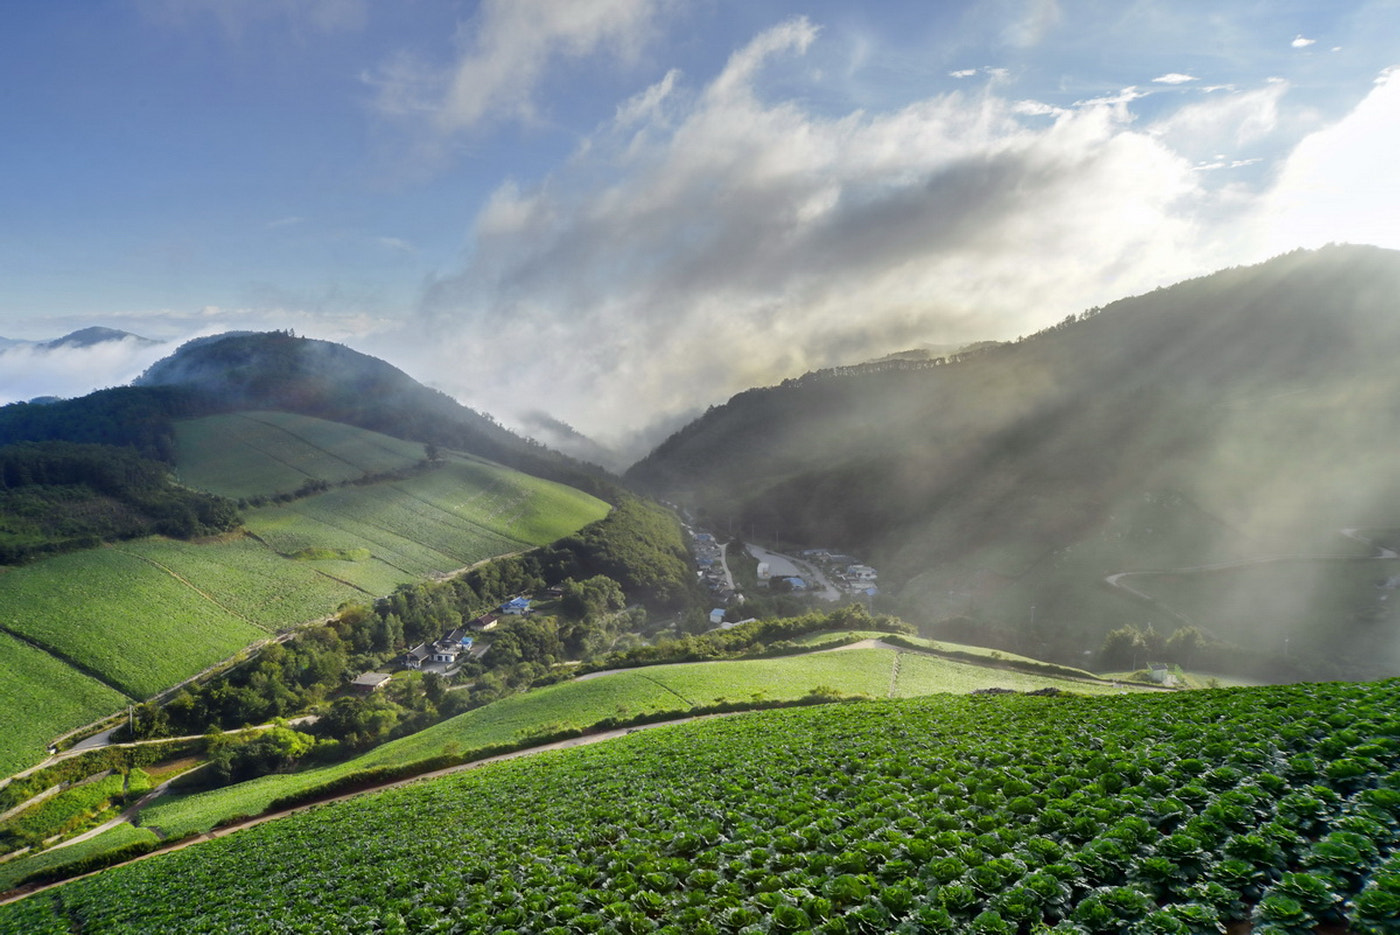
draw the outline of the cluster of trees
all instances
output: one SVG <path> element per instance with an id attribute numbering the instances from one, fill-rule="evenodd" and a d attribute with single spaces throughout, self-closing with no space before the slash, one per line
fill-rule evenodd
<path id="1" fill-rule="evenodd" d="M 130 448 L 102 444 L 48 441 L 22 443 L 0 447 L 0 564 L 14 564 L 41 555 L 98 545 L 101 541 L 161 534 L 183 539 L 234 529 L 241 521 L 233 500 L 177 486 L 165 465 L 145 457 Z"/>
<path id="2" fill-rule="evenodd" d="M 549 574 L 557 579 L 604 575 L 619 583 L 626 594 L 658 611 L 678 611 L 701 604 L 704 596 L 695 578 L 690 553 L 677 519 L 664 508 L 633 498 L 620 500 L 607 517 L 586 527 L 574 536 L 560 540 L 546 549 L 542 561 Z"/>
<path id="3" fill-rule="evenodd" d="M 0 446 L 27 441 L 69 441 L 131 448 L 146 458 L 173 464 L 175 459 L 174 420 L 208 414 L 215 408 L 207 397 L 186 387 L 123 387 L 100 390 L 78 399 L 39 403 L 15 403 L 0 407 Z"/>
<path id="4" fill-rule="evenodd" d="M 1253 674 L 1268 677 L 1288 677 L 1297 675 L 1289 670 L 1284 662 L 1259 653 L 1251 653 L 1236 644 L 1221 640 L 1195 626 L 1182 626 L 1165 635 L 1149 624 L 1144 627 L 1131 624 L 1109 631 L 1099 649 L 1098 660 L 1100 668 L 1108 671 L 1139 670 L 1151 662 L 1174 664 L 1188 670 L 1204 670 L 1222 673 Z"/>

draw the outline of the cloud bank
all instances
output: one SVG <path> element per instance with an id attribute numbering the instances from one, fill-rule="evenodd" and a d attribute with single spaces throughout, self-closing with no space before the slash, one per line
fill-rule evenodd
<path id="1" fill-rule="evenodd" d="M 796 99 L 765 97 L 763 75 L 775 62 L 799 59 L 820 33 L 801 17 L 768 29 L 735 53 L 708 85 L 692 86 L 674 73 L 617 109 L 616 118 L 586 139 L 569 162 L 537 186 L 502 185 L 475 221 L 471 250 L 462 270 L 430 285 L 416 331 L 432 333 L 437 352 L 424 369 L 450 374 L 449 360 L 471 361 L 447 390 L 505 418 L 526 407 L 543 409 L 615 445 L 659 416 L 673 415 L 755 384 L 916 344 L 1014 336 L 1062 315 L 1201 270 L 1213 246 L 1196 218 L 1207 193 L 1192 163 L 1134 121 L 1123 94 L 1064 110 L 1000 98 L 994 85 L 930 97 L 889 112 L 820 113 Z"/>
<path id="2" fill-rule="evenodd" d="M 97 389 L 128 384 L 154 362 L 174 351 L 180 342 L 145 344 L 135 337 L 83 347 L 66 346 L 51 349 L 26 344 L 0 349 L 0 405 L 33 399 L 40 396 L 77 397 Z"/>

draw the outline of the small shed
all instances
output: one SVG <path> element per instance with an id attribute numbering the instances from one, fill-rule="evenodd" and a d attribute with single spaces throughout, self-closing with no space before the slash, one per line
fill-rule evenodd
<path id="1" fill-rule="evenodd" d="M 391 680 L 391 674 L 375 672 L 368 672 L 358 676 L 350 683 L 352 690 L 364 694 L 368 694 L 380 689 Z"/>

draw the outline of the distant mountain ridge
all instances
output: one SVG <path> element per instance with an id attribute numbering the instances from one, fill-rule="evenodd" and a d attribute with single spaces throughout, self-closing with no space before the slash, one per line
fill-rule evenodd
<path id="1" fill-rule="evenodd" d="M 283 410 L 344 423 L 423 443 L 461 450 L 613 500 L 618 495 L 617 481 L 600 468 L 568 457 L 512 433 L 491 419 L 420 383 L 388 363 L 331 342 L 301 338 L 285 332 L 242 332 L 194 339 L 149 368 L 131 386 L 98 391 L 81 398 L 44 404 L 18 403 L 0 408 L 0 445 L 24 441 L 58 440 L 133 446 L 145 456 L 173 462 L 173 419 L 248 409 Z"/>
<path id="2" fill-rule="evenodd" d="M 942 361 L 889 361 L 828 371 L 737 395 L 671 437 L 625 474 L 630 483 L 695 509 L 712 527 L 770 541 L 839 547 L 869 556 L 887 571 L 883 583 L 910 619 L 938 620 L 969 613 L 1065 660 L 1096 646 L 1107 628 L 1154 619 L 1167 628 L 1180 620 L 1105 587 L 1104 576 L 1125 570 L 1174 568 L 1249 556 L 1347 551 L 1335 531 L 1345 526 L 1400 527 L 1400 475 L 1390 467 L 1400 422 L 1400 253 L 1365 247 L 1336 246 L 1288 254 L 1256 266 L 1227 270 L 1077 315 L 1020 342 L 969 349 Z M 1316 645 L 1322 651 L 1400 667 L 1400 647 L 1376 628 L 1393 613 L 1366 595 L 1368 620 L 1290 634 L 1239 622 L 1234 639 L 1266 640 L 1271 654 Z M 1358 627 L 1371 635 L 1350 645 L 1336 636 Z M 1193 621 L 1220 627 L 1220 614 L 1195 614 Z"/>
<path id="3" fill-rule="evenodd" d="M 54 350 L 64 348 L 85 348 L 108 342 L 133 341 L 141 346 L 153 346 L 159 342 L 125 331 L 97 326 L 76 330 L 59 338 L 45 341 L 30 341 L 0 337 L 0 350 L 16 347 L 32 347 L 48 350 Z"/>

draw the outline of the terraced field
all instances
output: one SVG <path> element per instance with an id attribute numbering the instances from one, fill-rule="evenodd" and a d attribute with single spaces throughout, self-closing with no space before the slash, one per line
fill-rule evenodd
<path id="1" fill-rule="evenodd" d="M 543 544 L 573 532 L 606 514 L 606 504 L 575 490 L 475 460 L 451 458 L 438 469 L 403 480 L 366 487 L 344 487 L 282 505 L 273 505 L 247 512 L 247 527 L 273 550 L 287 556 L 311 549 L 345 550 L 368 547 L 372 557 L 368 562 L 312 561 L 307 564 L 377 593 L 385 593 L 403 581 L 445 573 L 486 558 Z"/>
<path id="2" fill-rule="evenodd" d="M 67 554 L 0 574 L 0 626 L 47 648 L 132 698 L 145 698 L 269 635 L 267 631 L 219 603 L 219 595 L 204 593 L 134 553 L 113 547 Z M 193 549 L 199 546 L 171 543 L 172 547 Z M 3 717 L 6 723 L 16 718 L 8 711 Z"/>

